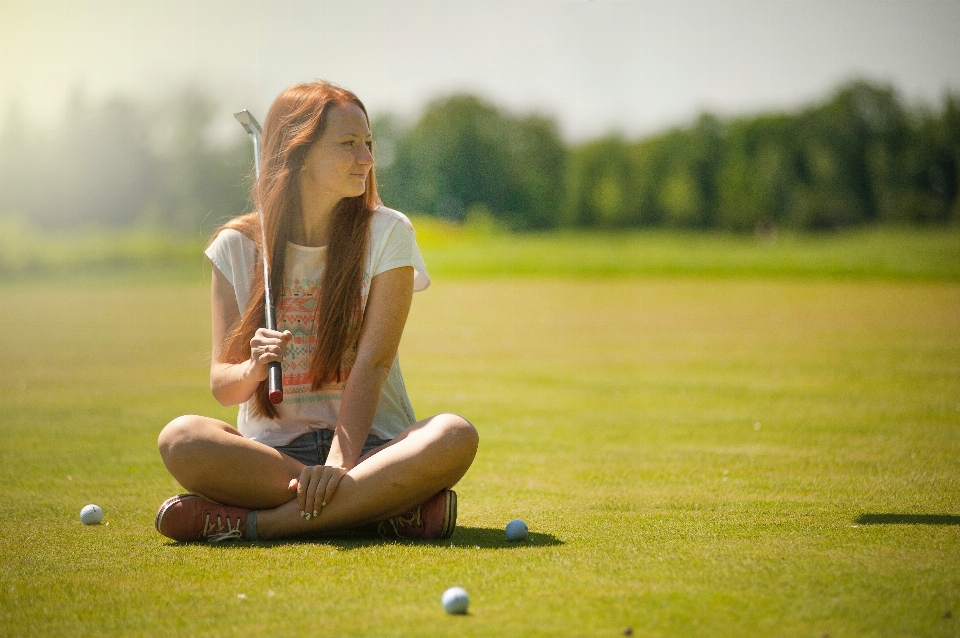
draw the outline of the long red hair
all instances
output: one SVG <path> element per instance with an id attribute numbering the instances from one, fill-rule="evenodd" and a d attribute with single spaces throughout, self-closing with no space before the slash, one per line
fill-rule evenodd
<path id="1" fill-rule="evenodd" d="M 330 110 L 336 106 L 355 104 L 369 117 L 363 103 L 351 92 L 326 81 L 292 85 L 277 97 L 267 114 L 261 138 L 261 173 L 253 188 L 253 204 L 263 212 L 271 290 L 275 299 L 282 298 L 285 249 L 301 211 L 299 180 L 308 150 L 323 135 Z M 325 384 L 343 381 L 347 373 L 342 364 L 346 353 L 356 347 L 362 316 L 361 295 L 370 223 L 374 209 L 380 204 L 374 171 L 371 167 L 363 195 L 341 200 L 334 209 L 329 228 L 326 260 L 316 318 L 317 344 L 310 367 L 314 391 Z M 257 267 L 253 278 L 248 304 L 236 329 L 226 337 L 224 362 L 240 363 L 250 358 L 250 341 L 257 329 L 264 325 L 264 292 L 262 268 Z M 257 210 L 227 222 L 217 233 L 226 228 L 236 229 L 254 241 L 258 251 L 262 250 Z M 267 398 L 267 382 L 262 381 L 254 396 L 254 412 L 270 418 L 278 418 L 278 410 Z"/>

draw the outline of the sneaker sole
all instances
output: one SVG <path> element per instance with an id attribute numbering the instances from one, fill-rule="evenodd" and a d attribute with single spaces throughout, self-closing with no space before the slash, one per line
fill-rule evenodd
<path id="1" fill-rule="evenodd" d="M 455 530 L 456 526 L 457 510 L 457 494 L 452 490 L 447 490 L 445 524 L 440 536 L 441 539 L 445 539 L 451 536 Z"/>

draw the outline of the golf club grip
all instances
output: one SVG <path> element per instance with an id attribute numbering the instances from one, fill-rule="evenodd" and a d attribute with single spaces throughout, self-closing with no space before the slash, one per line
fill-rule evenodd
<path id="1" fill-rule="evenodd" d="M 270 402 L 275 405 L 282 403 L 283 399 L 282 376 L 282 370 L 280 362 L 271 362 L 268 366 L 268 397 Z M 265 288 L 265 309 L 266 329 L 275 331 L 277 328 L 274 304 L 270 293 L 269 284 Z"/>
<path id="2" fill-rule="evenodd" d="M 281 366 L 279 362 L 271 362 L 268 366 L 268 397 L 271 403 L 276 405 L 282 403 L 283 399 L 283 393 L 281 375 Z"/>

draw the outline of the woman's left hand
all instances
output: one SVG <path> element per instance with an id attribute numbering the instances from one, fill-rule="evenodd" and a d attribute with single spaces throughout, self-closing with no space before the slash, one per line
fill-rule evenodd
<path id="1" fill-rule="evenodd" d="M 320 515 L 323 508 L 332 498 L 342 478 L 348 472 L 345 468 L 322 465 L 316 466 L 304 466 L 299 479 L 292 479 L 289 489 L 296 489 L 298 505 L 301 516 L 307 520 Z"/>

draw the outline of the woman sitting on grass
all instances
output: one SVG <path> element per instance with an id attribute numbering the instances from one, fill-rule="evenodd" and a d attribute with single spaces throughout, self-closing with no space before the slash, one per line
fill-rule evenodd
<path id="1" fill-rule="evenodd" d="M 478 433 L 466 419 L 448 413 L 416 421 L 399 369 L 397 351 L 414 292 L 425 289 L 430 283 L 410 222 L 404 215 L 380 205 L 373 168 L 372 139 L 366 108 L 354 94 L 324 81 L 290 86 L 272 104 L 263 130 L 263 170 L 252 195 L 264 218 L 271 291 L 277 300 L 278 331 L 263 329 L 264 298 L 259 219 L 256 212 L 232 220 L 217 232 L 205 253 L 213 263 L 211 391 L 222 405 L 239 405 L 238 431 L 223 421 L 201 416 L 182 416 L 169 423 L 159 435 L 159 449 L 167 469 L 190 493 L 163 502 L 155 518 L 158 532 L 177 541 L 285 538 L 379 523 L 380 533 L 409 538 L 445 538 L 454 532 L 457 496 L 451 489 L 471 466 L 478 444 Z M 270 362 L 282 362 L 285 401 L 275 407 L 267 398 L 266 379 Z"/>

